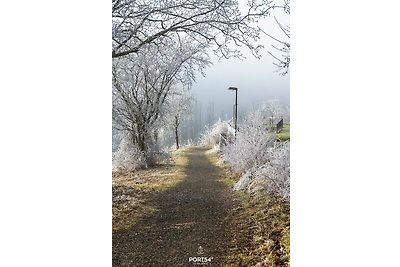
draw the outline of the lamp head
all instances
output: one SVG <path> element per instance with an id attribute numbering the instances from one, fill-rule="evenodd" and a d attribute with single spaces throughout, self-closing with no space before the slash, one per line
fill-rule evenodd
<path id="1" fill-rule="evenodd" d="M 238 88 L 236 87 L 229 87 L 228 90 L 236 90 L 237 92 Z"/>

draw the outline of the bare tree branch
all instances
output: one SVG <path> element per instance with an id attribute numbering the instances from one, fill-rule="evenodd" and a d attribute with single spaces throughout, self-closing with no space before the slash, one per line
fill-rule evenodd
<path id="1" fill-rule="evenodd" d="M 269 16 L 271 10 L 275 8 L 284 8 L 273 4 L 272 0 L 250 0 L 248 9 L 246 14 L 241 14 L 236 0 L 205 0 L 201 1 L 195 0 L 163 0 L 159 1 L 151 0 L 120 0 L 113 2 L 112 16 L 113 20 L 113 43 L 112 58 L 125 56 L 132 53 L 138 53 L 145 45 L 158 44 L 165 38 L 170 37 L 176 38 L 176 32 L 180 36 L 191 36 L 193 40 L 203 44 L 206 43 L 214 47 L 214 52 L 220 56 L 227 57 L 240 55 L 240 50 L 231 48 L 231 44 L 241 44 L 250 49 L 254 55 L 258 56 L 259 45 L 253 45 L 259 39 L 260 30 L 252 25 L 257 19 Z"/>

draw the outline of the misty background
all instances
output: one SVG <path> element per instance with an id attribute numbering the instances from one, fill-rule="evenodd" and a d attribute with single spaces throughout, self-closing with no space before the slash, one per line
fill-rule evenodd
<path id="1" fill-rule="evenodd" d="M 227 89 L 231 86 L 238 88 L 238 122 L 240 123 L 249 111 L 253 111 L 269 100 L 278 100 L 283 107 L 290 110 L 290 71 L 286 75 L 282 75 L 275 64 L 276 60 L 268 52 L 279 57 L 281 52 L 277 51 L 273 46 L 279 46 L 279 43 L 267 35 L 263 35 L 260 41 L 264 46 L 260 59 L 254 57 L 248 49 L 241 49 L 245 59 L 231 58 L 227 59 L 223 58 L 221 59 L 210 53 L 213 65 L 205 70 L 205 77 L 198 73 L 192 91 L 195 101 L 192 108 L 192 112 L 185 117 L 181 129 L 181 141 L 185 142 L 198 140 L 202 132 L 211 126 L 220 119 L 225 120 L 232 119 L 235 101 L 235 92 Z M 289 41 L 277 24 L 276 19 L 284 26 L 289 27 L 289 17 L 281 12 L 276 12 L 273 16 L 263 21 L 261 25 L 264 25 L 263 30 L 275 38 L 282 41 Z"/>
<path id="2" fill-rule="evenodd" d="M 205 76 L 198 72 L 196 76 L 196 81 L 191 89 L 191 93 L 194 99 L 190 109 L 183 117 L 179 129 L 179 138 L 182 145 L 198 143 L 203 133 L 219 120 L 229 120 L 233 118 L 235 99 L 235 92 L 227 89 L 231 86 L 238 88 L 238 124 L 243 120 L 248 112 L 253 111 L 269 100 L 278 100 L 284 109 L 290 110 L 290 72 L 284 75 L 280 73 L 278 67 L 273 64 L 278 62 L 269 52 L 278 58 L 283 54 L 272 46 L 279 47 L 280 43 L 273 39 L 290 42 L 288 38 L 279 27 L 278 22 L 285 27 L 290 28 L 289 16 L 281 10 L 275 10 L 269 18 L 260 19 L 260 28 L 274 38 L 262 34 L 259 43 L 265 47 L 261 51 L 261 58 L 255 58 L 247 48 L 243 47 L 241 51 L 244 58 L 219 58 L 209 50 L 210 59 L 212 63 L 204 72 Z M 174 145 L 174 137 L 172 129 L 170 133 L 165 131 L 159 141 L 161 145 L 168 147 Z M 120 141 L 117 132 L 113 129 L 113 153 L 117 148 Z M 246 8 L 246 1 L 238 1 L 241 9 Z"/>
<path id="3" fill-rule="evenodd" d="M 260 59 L 256 59 L 249 53 L 245 53 L 247 58 L 243 60 L 233 58 L 220 60 L 214 56 L 213 65 L 205 71 L 205 78 L 199 73 L 195 84 L 191 90 L 195 100 L 193 104 L 191 113 L 184 117 L 181 129 L 181 139 L 184 144 L 189 140 L 196 142 L 202 132 L 219 120 L 228 120 L 232 118 L 234 109 L 235 99 L 235 92 L 227 89 L 231 86 L 238 88 L 238 121 L 240 123 L 249 111 L 253 111 L 269 100 L 278 100 L 283 107 L 290 109 L 290 74 L 283 76 L 277 73 L 277 69 L 273 62 L 273 58 L 265 50 L 265 55 Z"/>

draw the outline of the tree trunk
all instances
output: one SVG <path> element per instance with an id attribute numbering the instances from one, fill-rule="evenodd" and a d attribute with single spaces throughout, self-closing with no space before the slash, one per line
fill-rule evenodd
<path id="1" fill-rule="evenodd" d="M 139 150 L 145 153 L 146 153 L 146 139 L 145 141 L 146 135 L 145 137 L 146 133 L 144 132 L 146 132 L 143 126 L 139 124 L 137 124 L 137 143 Z"/>
<path id="2" fill-rule="evenodd" d="M 138 136 L 138 147 L 140 151 L 145 152 L 146 152 L 146 147 L 144 137 L 144 135 L 140 134 Z"/>
<path id="3" fill-rule="evenodd" d="M 174 126 L 175 133 L 176 149 L 179 149 L 179 140 L 178 131 L 179 123 L 179 119 L 176 115 L 175 117 L 175 121 Z"/>
<path id="4" fill-rule="evenodd" d="M 176 145 L 176 149 L 179 149 L 179 142 L 178 131 L 178 127 L 175 127 L 175 137 Z"/>

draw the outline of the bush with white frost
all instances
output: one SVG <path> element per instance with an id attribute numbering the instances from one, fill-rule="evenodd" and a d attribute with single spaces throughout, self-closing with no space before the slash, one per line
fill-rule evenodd
<path id="1" fill-rule="evenodd" d="M 228 130 L 228 122 L 226 121 L 222 121 L 219 119 L 211 128 L 206 130 L 204 134 L 202 134 L 200 141 L 201 144 L 206 145 L 214 145 L 219 144 L 220 140 L 220 136 L 221 134 L 225 134 L 228 138 L 232 138 L 234 136 L 229 136 L 230 134 Z"/>
<path id="2" fill-rule="evenodd" d="M 275 134 L 268 132 L 267 123 L 259 110 L 248 115 L 247 119 L 240 126 L 240 130 L 237 134 L 237 137 L 235 142 L 226 146 L 223 150 L 223 159 L 237 172 L 243 172 L 255 166 L 259 166 L 265 163 L 269 158 L 269 154 L 274 145 L 276 139 Z"/>
<path id="3" fill-rule="evenodd" d="M 234 190 L 240 190 L 246 189 L 252 192 L 262 191 L 279 196 L 284 200 L 288 200 L 290 196 L 290 146 L 289 142 L 281 143 L 276 141 L 275 134 L 268 129 L 268 121 L 261 110 L 251 113 L 240 127 L 235 143 L 230 144 L 222 149 L 223 154 L 222 159 L 229 164 L 233 170 L 243 174 L 241 178 L 235 185 Z"/>
<path id="4" fill-rule="evenodd" d="M 113 165 L 113 169 L 118 170 L 133 170 L 141 168 L 147 168 L 146 158 L 144 152 L 140 151 L 138 147 L 135 146 L 133 142 L 130 141 L 129 137 L 130 136 L 126 134 L 122 136 L 121 141 L 116 152 L 113 155 L 113 159 L 112 163 Z"/>
<path id="5" fill-rule="evenodd" d="M 282 144 L 277 144 L 270 152 L 270 160 L 261 166 L 253 168 L 247 172 L 241 179 L 242 182 L 235 185 L 235 189 L 238 190 L 247 187 L 249 191 L 253 192 L 262 190 L 277 195 L 286 200 L 290 199 L 290 144 L 289 142 Z"/>

